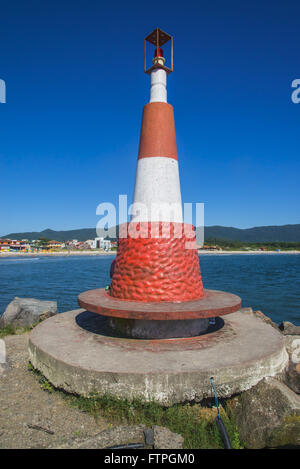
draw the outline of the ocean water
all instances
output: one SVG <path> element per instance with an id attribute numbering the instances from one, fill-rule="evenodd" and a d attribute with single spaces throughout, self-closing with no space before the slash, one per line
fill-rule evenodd
<path id="1" fill-rule="evenodd" d="M 278 323 L 285 320 L 300 326 L 300 254 L 275 254 L 243 255 L 199 255 L 204 287 L 211 289 L 224 290 L 238 295 L 242 298 L 243 306 L 250 306 L 254 309 L 259 309 Z M 78 308 L 77 297 L 80 292 L 90 289 L 103 287 L 110 283 L 109 273 L 110 265 L 115 256 L 73 256 L 70 257 L 12 258 L 0 258 L 0 315 L 4 312 L 7 305 L 15 296 L 53 300 L 57 300 L 59 312 Z"/>

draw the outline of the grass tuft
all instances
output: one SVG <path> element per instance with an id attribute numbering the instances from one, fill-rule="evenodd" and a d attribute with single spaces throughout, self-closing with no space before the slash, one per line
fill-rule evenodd
<path id="1" fill-rule="evenodd" d="M 217 409 L 206 407 L 202 407 L 198 404 L 177 404 L 167 408 L 155 402 L 144 402 L 136 399 L 132 401 L 105 396 L 99 396 L 95 393 L 92 393 L 89 398 L 74 396 L 70 396 L 67 398 L 70 404 L 85 412 L 89 412 L 97 416 L 98 414 L 114 423 L 129 424 L 144 424 L 148 426 L 157 425 L 164 426 L 176 433 L 180 433 L 184 438 L 186 449 L 204 448 L 211 449 L 225 448 L 215 423 L 215 419 L 217 415 Z M 238 449 L 242 447 L 235 424 L 228 416 L 222 407 L 221 415 L 229 435 L 233 448 Z"/>
<path id="2" fill-rule="evenodd" d="M 2 338 L 8 335 L 15 335 L 16 333 L 16 329 L 11 325 L 7 325 L 1 328 L 0 329 L 0 338 Z"/>
<path id="3" fill-rule="evenodd" d="M 44 375 L 42 375 L 39 371 L 35 369 L 31 363 L 29 361 L 28 366 L 28 370 L 30 371 L 36 376 L 42 390 L 46 391 L 50 393 L 51 393 L 57 390 L 52 386 L 52 385 L 47 379 Z"/>
<path id="4" fill-rule="evenodd" d="M 16 327 L 10 324 L 3 326 L 5 327 L 0 327 L 0 338 L 2 338 L 6 336 L 15 335 L 20 335 L 30 331 L 39 323 L 36 323 L 30 326 L 18 327 Z"/>

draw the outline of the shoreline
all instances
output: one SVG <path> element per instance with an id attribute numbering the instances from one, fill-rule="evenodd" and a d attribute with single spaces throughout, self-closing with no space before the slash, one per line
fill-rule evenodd
<path id="1" fill-rule="evenodd" d="M 30 252 L 30 253 L 26 252 L 0 253 L 0 259 L 2 258 L 17 257 L 48 257 L 52 256 L 57 257 L 65 257 L 86 255 L 93 256 L 107 256 L 116 255 L 116 251 L 105 252 L 97 251 L 73 251 L 67 252 L 59 251 L 57 252 L 46 252 L 34 253 Z"/>
<path id="2" fill-rule="evenodd" d="M 112 256 L 116 255 L 116 251 L 103 252 L 99 251 L 73 251 L 67 252 L 60 251 L 56 252 L 51 252 L 47 253 L 45 252 L 37 253 L 19 252 L 10 253 L 8 252 L 4 253 L 0 253 L 0 258 L 10 258 L 27 257 L 31 258 L 46 257 L 60 257 L 83 256 Z M 300 254 L 300 251 L 293 250 L 279 251 L 259 251 L 261 250 L 253 251 L 218 251 L 202 250 L 198 251 L 198 255 L 263 255 L 269 255 L 292 254 L 290 255 Z"/>
<path id="3" fill-rule="evenodd" d="M 269 251 L 262 251 L 258 250 L 254 251 L 224 251 L 216 251 L 202 250 L 197 252 L 200 256 L 202 254 L 223 255 L 231 255 L 235 254 L 242 255 L 258 255 L 256 254 L 262 255 L 266 254 L 269 255 L 274 254 L 272 255 L 289 254 L 300 254 L 300 251 L 295 250 Z"/>

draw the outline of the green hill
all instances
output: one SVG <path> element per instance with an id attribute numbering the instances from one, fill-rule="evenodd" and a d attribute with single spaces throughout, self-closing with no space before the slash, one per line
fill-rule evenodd
<path id="1" fill-rule="evenodd" d="M 211 238 L 215 238 L 227 240 L 235 240 L 245 242 L 300 242 L 300 223 L 294 225 L 272 226 L 255 227 L 247 229 L 240 229 L 232 227 L 214 226 L 205 227 L 205 239 Z M 85 228 L 76 230 L 58 231 L 48 229 L 38 232 L 11 233 L 1 237 L 20 240 L 25 239 L 33 240 L 42 237 L 60 241 L 75 239 L 82 241 L 95 238 L 97 236 L 95 228 Z M 113 229 L 106 231 L 102 230 L 98 236 L 108 237 L 114 239 Z"/>
<path id="2" fill-rule="evenodd" d="M 232 227 L 215 226 L 205 227 L 205 239 L 212 238 L 217 238 L 227 240 L 235 240 L 243 242 L 251 242 L 255 243 L 260 242 L 300 242 L 300 224 L 296 224 L 294 225 L 270 226 L 255 227 L 247 229 L 240 229 Z"/>

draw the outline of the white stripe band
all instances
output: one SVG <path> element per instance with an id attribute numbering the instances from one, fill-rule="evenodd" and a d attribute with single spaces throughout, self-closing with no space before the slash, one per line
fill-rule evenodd
<path id="1" fill-rule="evenodd" d="M 134 196 L 134 202 L 131 208 L 132 221 L 169 221 L 182 223 L 183 219 L 178 163 L 176 159 L 165 157 L 146 157 L 138 160 Z"/>
<path id="2" fill-rule="evenodd" d="M 166 85 L 167 75 L 165 70 L 158 68 L 154 69 L 151 73 L 151 78 L 150 99 L 150 103 L 153 102 L 167 102 L 167 90 Z"/>

